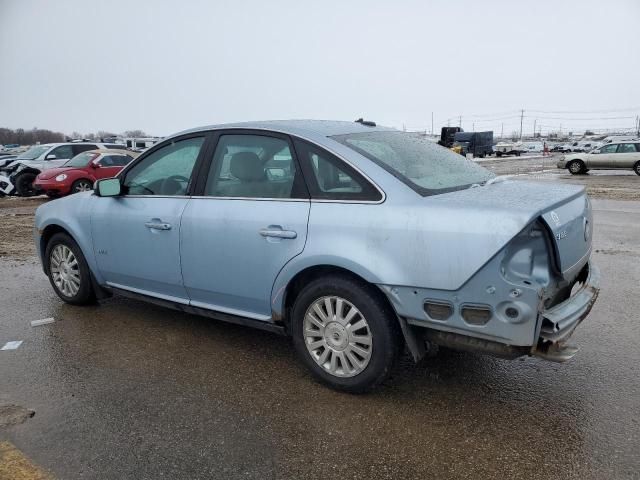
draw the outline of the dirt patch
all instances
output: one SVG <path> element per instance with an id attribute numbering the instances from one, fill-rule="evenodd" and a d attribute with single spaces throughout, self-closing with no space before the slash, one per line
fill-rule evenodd
<path id="1" fill-rule="evenodd" d="M 0 258 L 5 257 L 9 257 L 23 259 L 36 255 L 35 245 L 33 239 L 33 233 L 34 217 L 33 213 L 5 213 L 0 209 Z"/>
<path id="2" fill-rule="evenodd" d="M 15 425 L 20 424 L 24 422 L 29 418 L 31 418 L 35 415 L 35 411 L 20 406 L 14 405 L 2 405 L 0 408 L 0 427 L 5 427 L 11 425 Z"/>

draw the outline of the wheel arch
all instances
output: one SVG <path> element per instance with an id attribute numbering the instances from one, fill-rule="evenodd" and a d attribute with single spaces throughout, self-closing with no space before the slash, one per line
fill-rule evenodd
<path id="1" fill-rule="evenodd" d="M 79 242 L 69 230 L 63 227 L 58 224 L 48 224 L 42 231 L 40 236 L 39 249 L 39 253 L 42 260 L 43 269 L 47 275 L 48 273 L 48 268 L 45 256 L 46 249 L 49 242 L 54 235 L 58 233 L 63 233 L 67 235 L 73 239 L 79 246 L 82 249 Z M 87 256 L 83 250 L 86 259 Z"/>

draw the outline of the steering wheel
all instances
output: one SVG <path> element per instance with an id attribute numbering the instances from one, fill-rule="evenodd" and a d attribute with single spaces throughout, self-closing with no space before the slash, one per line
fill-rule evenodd
<path id="1" fill-rule="evenodd" d="M 186 189 L 186 184 L 188 184 L 189 179 L 181 175 L 173 175 L 163 180 L 160 189 L 163 194 L 170 195 L 174 195 L 180 193 L 185 193 Z M 184 182 L 185 186 L 183 187 Z"/>

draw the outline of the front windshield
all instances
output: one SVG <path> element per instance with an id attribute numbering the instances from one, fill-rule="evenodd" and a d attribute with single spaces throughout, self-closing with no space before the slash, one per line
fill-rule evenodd
<path id="1" fill-rule="evenodd" d="M 429 140 L 418 134 L 395 131 L 371 131 L 373 132 L 349 134 L 331 137 L 337 141 L 364 155 L 388 171 L 423 196 L 464 189 L 474 184 L 481 184 L 494 177 L 493 173 L 456 153 Z"/>
<path id="2" fill-rule="evenodd" d="M 21 159 L 32 160 L 37 158 L 50 148 L 49 146 L 34 146 L 25 152 L 21 154 L 20 154 L 18 158 Z"/>
<path id="3" fill-rule="evenodd" d="M 96 153 L 84 152 L 77 155 L 66 162 L 63 166 L 66 167 L 84 167 L 86 166 L 99 155 Z"/>

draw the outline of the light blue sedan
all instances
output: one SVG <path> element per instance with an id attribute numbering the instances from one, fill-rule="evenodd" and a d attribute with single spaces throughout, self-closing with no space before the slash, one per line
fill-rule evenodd
<path id="1" fill-rule="evenodd" d="M 97 181 L 94 192 L 82 193 L 41 205 L 36 212 L 36 245 L 55 292 L 67 303 L 83 305 L 118 292 L 184 311 L 290 335 L 301 359 L 315 376 L 336 389 L 354 392 L 366 391 L 383 381 L 405 347 L 417 362 L 434 345 L 483 352 L 508 358 L 531 354 L 555 361 L 568 360 L 578 349 L 565 343 L 578 324 L 587 316 L 598 294 L 599 271 L 590 263 L 593 224 L 590 203 L 582 186 L 505 180 L 419 135 L 375 126 L 374 122 L 274 121 L 213 126 L 186 131 L 160 141 L 128 166 L 116 178 Z"/>

